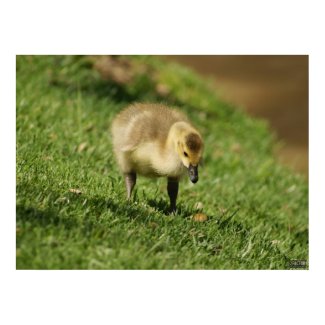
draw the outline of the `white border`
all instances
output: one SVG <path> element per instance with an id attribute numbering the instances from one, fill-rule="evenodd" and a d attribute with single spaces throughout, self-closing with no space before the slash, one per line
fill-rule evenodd
<path id="1" fill-rule="evenodd" d="M 292 324 L 321 323 L 325 320 L 317 294 L 324 292 L 324 214 L 324 140 L 324 51 L 321 46 L 323 37 L 321 31 L 325 29 L 321 1 L 233 1 L 154 1 L 82 1 L 76 2 L 58 0 L 54 2 L 36 1 L 13 1 L 0 5 L 0 25 L 2 48 L 0 64 L 1 162 L 1 216 L 0 221 L 1 259 L 1 324 L 48 324 L 106 324 L 110 321 L 114 324 L 207 323 Z M 224 54 L 310 54 L 310 271 L 133 271 L 15 271 L 15 240 L 12 232 L 15 226 L 15 54 L 43 54 Z"/>

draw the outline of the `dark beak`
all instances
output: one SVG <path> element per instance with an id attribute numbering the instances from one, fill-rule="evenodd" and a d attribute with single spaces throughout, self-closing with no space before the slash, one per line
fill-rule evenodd
<path id="1" fill-rule="evenodd" d="M 198 180 L 198 166 L 194 166 L 190 164 L 188 169 L 189 177 L 192 183 L 196 183 Z"/>

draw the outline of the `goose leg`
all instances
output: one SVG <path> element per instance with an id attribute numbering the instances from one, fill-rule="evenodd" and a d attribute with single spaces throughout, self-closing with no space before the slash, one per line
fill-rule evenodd
<path id="1" fill-rule="evenodd" d="M 132 173 L 127 173 L 123 176 L 125 176 L 125 181 L 127 193 L 127 199 L 130 200 L 132 192 L 133 189 L 136 183 L 136 173 L 130 172 Z"/>
<path id="2" fill-rule="evenodd" d="M 170 212 L 175 212 L 176 210 L 176 201 L 178 193 L 178 189 L 179 185 L 178 179 L 172 178 L 168 178 L 167 189 L 168 194 L 170 199 Z"/>

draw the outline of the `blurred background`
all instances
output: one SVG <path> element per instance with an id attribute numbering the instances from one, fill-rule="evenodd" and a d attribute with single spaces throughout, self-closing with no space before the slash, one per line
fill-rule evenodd
<path id="1" fill-rule="evenodd" d="M 269 124 L 276 134 L 281 145 L 276 150 L 277 158 L 283 163 L 308 177 L 308 55 L 217 55 L 213 56 L 165 56 L 165 58 L 184 64 L 202 75 L 211 77 L 215 83 L 216 89 L 220 97 L 241 107 L 251 115 L 268 120 Z"/>

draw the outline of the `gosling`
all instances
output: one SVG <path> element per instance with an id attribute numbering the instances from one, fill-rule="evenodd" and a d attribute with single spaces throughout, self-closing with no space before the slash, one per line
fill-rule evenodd
<path id="1" fill-rule="evenodd" d="M 133 189 L 136 183 L 136 178 L 138 174 L 148 177 L 167 177 L 167 190 L 170 201 L 170 212 L 175 212 L 180 178 L 185 174 L 187 169 L 190 180 L 195 184 L 198 180 L 198 165 L 202 157 L 203 151 L 203 141 L 201 135 L 190 123 L 186 116 L 175 109 L 171 109 L 166 106 L 157 104 L 141 104 L 137 103 L 129 106 L 117 115 L 113 121 L 112 126 L 112 139 L 114 152 L 119 166 L 124 175 L 128 200 L 130 200 Z"/>

